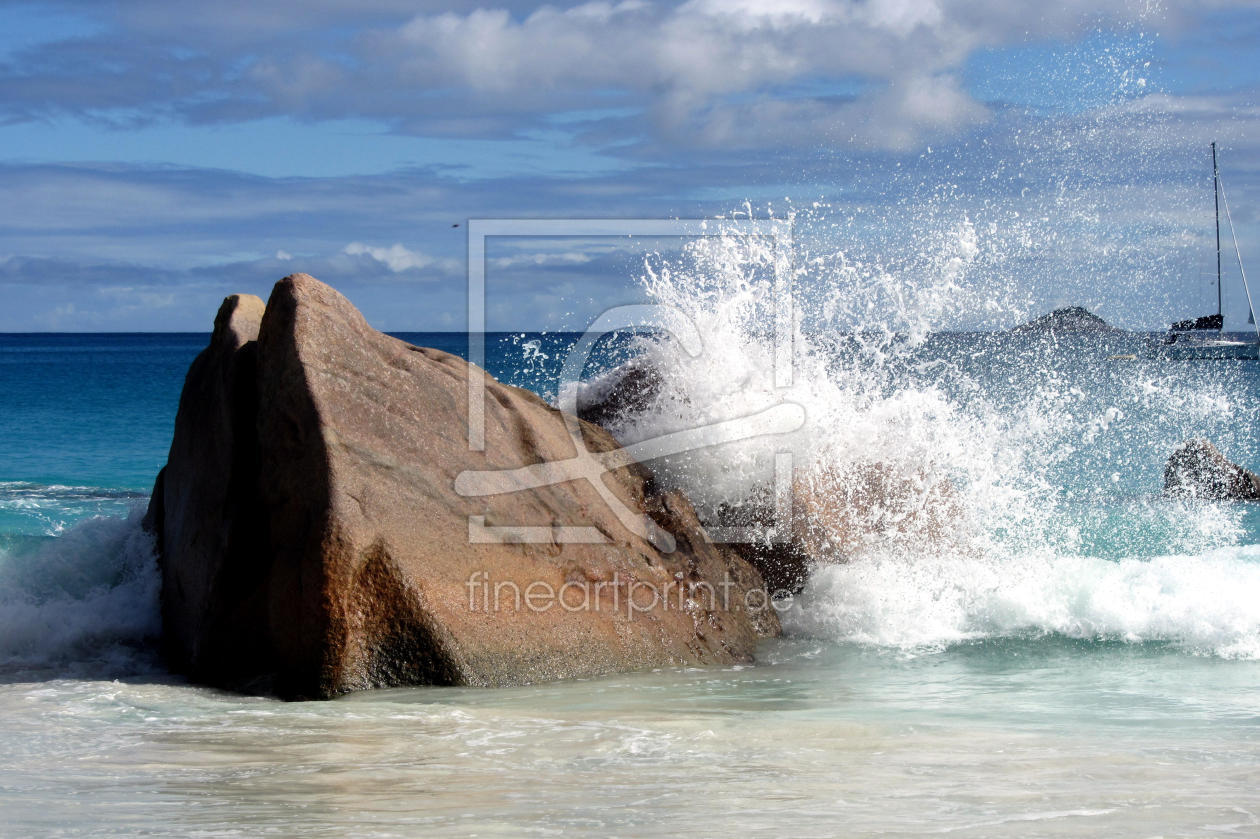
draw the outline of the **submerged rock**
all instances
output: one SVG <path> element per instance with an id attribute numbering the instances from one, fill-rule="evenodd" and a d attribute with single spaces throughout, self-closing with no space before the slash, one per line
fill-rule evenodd
<path id="1" fill-rule="evenodd" d="M 954 485 L 948 480 L 924 471 L 879 461 L 863 460 L 846 464 L 842 467 L 826 467 L 807 472 L 794 481 L 793 540 L 803 552 L 822 561 L 841 561 L 875 547 L 912 542 L 939 549 L 955 540 L 963 512 Z"/>
<path id="2" fill-rule="evenodd" d="M 1165 493 L 1174 496 L 1200 498 L 1212 500 L 1233 500 L 1260 501 L 1260 476 L 1231 462 L 1209 440 L 1193 439 L 1182 443 L 1170 456 L 1165 469 Z"/>
<path id="3" fill-rule="evenodd" d="M 917 549 L 955 548 L 962 511 L 952 483 L 915 470 L 908 472 L 880 461 L 855 461 L 839 467 L 831 466 L 804 470 L 793 477 L 790 514 L 785 534 L 774 541 L 764 540 L 732 545 L 760 571 L 770 591 L 800 589 L 814 571 L 822 566 L 843 563 L 870 550 L 910 547 Z M 777 524 L 772 504 L 755 498 L 736 510 L 727 510 L 727 520 L 769 533 Z"/>
<path id="4" fill-rule="evenodd" d="M 165 646 L 172 665 L 199 681 L 231 688 L 272 691 L 287 697 L 328 697 L 357 689 L 410 684 L 508 685 L 668 665 L 750 660 L 759 635 L 778 633 L 755 569 L 731 551 L 709 544 L 690 504 L 680 493 L 657 493 L 644 467 L 616 460 L 602 477 L 604 496 L 587 480 L 532 467 L 571 460 L 577 453 L 562 415 L 532 393 L 506 386 L 455 356 L 406 344 L 372 329 L 342 295 L 307 275 L 295 275 L 278 282 L 264 310 L 257 297 L 229 297 L 220 312 L 210 345 L 192 365 L 181 400 L 170 458 L 157 481 L 147 521 L 159 538 Z M 484 376 L 485 451 L 468 450 L 468 376 Z M 577 424 L 590 452 L 613 452 L 618 443 L 600 427 Z M 646 514 L 660 527 L 635 532 L 624 522 Z M 621 518 L 605 497 L 626 507 Z M 577 532 L 587 543 L 565 541 Z"/>

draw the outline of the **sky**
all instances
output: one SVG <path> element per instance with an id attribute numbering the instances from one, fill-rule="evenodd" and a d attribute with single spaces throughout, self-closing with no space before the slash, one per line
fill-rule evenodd
<path id="1" fill-rule="evenodd" d="M 340 289 L 380 328 L 395 331 L 465 328 L 468 219 L 792 217 L 803 256 L 799 295 L 848 266 L 851 283 L 891 277 L 909 301 L 963 261 L 956 305 L 933 305 L 933 328 L 1000 328 L 1064 304 L 1085 305 L 1119 326 L 1151 329 L 1216 308 L 1209 143 L 1216 139 L 1243 265 L 1260 265 L 1260 3 L 973 0 L 719 0 L 469 4 L 395 0 L 15 2 L 0 2 L 0 331 L 207 331 L 221 297 L 238 291 L 263 295 L 285 274 L 305 270 Z M 645 260 L 674 260 L 682 241 L 519 237 L 489 241 L 486 266 L 488 326 L 493 330 L 580 329 L 605 307 L 640 299 Z M 1246 328 L 1246 305 L 1225 230 L 1227 328 Z"/>

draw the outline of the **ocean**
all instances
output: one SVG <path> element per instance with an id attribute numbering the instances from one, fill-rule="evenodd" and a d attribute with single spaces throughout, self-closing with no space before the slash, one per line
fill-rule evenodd
<path id="1" fill-rule="evenodd" d="M 667 369 L 664 408 L 614 429 L 627 441 L 784 399 L 802 403 L 811 419 L 791 440 L 748 441 L 656 464 L 711 514 L 765 478 L 766 455 L 788 448 L 799 468 L 829 475 L 854 462 L 880 462 L 915 480 L 949 480 L 958 511 L 946 539 L 888 520 L 845 563 L 827 565 L 783 608 L 784 638 L 764 642 L 755 665 L 685 668 L 499 690 L 423 687 L 365 692 L 329 702 L 283 702 L 196 687 L 165 671 L 154 650 L 159 629 L 157 568 L 138 520 L 169 443 L 183 376 L 207 334 L 0 335 L 0 834 L 10 836 L 680 836 L 1260 836 L 1260 513 L 1255 505 L 1162 498 L 1163 463 L 1180 440 L 1205 436 L 1241 465 L 1260 468 L 1260 361 L 1172 361 L 1151 356 L 1149 336 L 1121 334 L 1027 338 L 1004 333 L 854 332 L 837 337 L 799 327 L 794 384 L 779 391 L 767 383 L 769 340 L 755 311 L 655 289 L 659 301 L 689 310 L 707 344 L 698 359 L 645 335 L 601 345 L 589 376 L 642 352 Z M 570 333 L 488 334 L 487 367 L 498 377 L 556 399 L 561 361 L 578 336 Z M 466 355 L 465 334 L 401 334 L 405 340 Z"/>

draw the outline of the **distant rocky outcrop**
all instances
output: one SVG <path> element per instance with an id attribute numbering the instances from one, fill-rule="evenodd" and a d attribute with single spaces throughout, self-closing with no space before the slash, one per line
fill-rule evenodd
<path id="1" fill-rule="evenodd" d="M 1081 306 L 1061 308 L 1014 328 L 1012 332 L 1017 334 L 1108 333 L 1121 331 L 1106 323 L 1106 321 Z"/>
<path id="2" fill-rule="evenodd" d="M 1170 456 L 1165 469 L 1164 492 L 1170 496 L 1222 500 L 1260 501 L 1260 476 L 1231 462 L 1209 440 L 1195 439 L 1182 443 Z"/>
<path id="3" fill-rule="evenodd" d="M 181 399 L 169 461 L 157 480 L 147 519 L 159 546 L 165 650 L 173 666 L 199 682 L 290 697 L 328 697 L 358 689 L 411 684 L 508 685 L 669 665 L 737 662 L 751 659 L 758 637 L 778 632 L 777 617 L 764 601 L 759 573 L 737 554 L 708 542 L 688 500 L 677 492 L 657 492 L 643 466 L 614 461 L 602 489 L 635 516 L 649 515 L 661 531 L 632 532 L 591 482 L 547 469 L 576 455 L 563 415 L 527 391 L 505 386 L 457 357 L 404 343 L 373 330 L 344 296 L 301 273 L 278 282 L 265 306 L 257 297 L 232 296 L 222 304 L 210 344 L 190 368 Z M 484 376 L 485 451 L 469 451 L 468 376 Z M 598 425 L 576 424 L 590 452 L 613 452 L 618 443 Z M 477 474 L 506 476 L 476 494 L 455 488 Z"/>

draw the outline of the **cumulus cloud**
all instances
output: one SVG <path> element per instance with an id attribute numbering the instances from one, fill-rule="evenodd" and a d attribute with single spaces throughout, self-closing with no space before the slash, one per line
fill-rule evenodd
<path id="1" fill-rule="evenodd" d="M 1254 79 L 1161 86 L 1156 66 L 1150 90 L 1117 87 L 1153 43 L 1166 59 L 1172 38 L 1124 38 L 1130 24 L 1171 34 L 1216 2 L 1153 10 L 1128 0 L 1042 4 L 993 0 L 686 0 L 605 0 L 572 4 L 314 0 L 299 5 L 228 0 L 206 7 L 133 0 L 104 4 L 65 0 L 58 4 L 100 24 L 0 57 L 0 122 L 65 119 L 117 126 L 180 122 L 199 143 L 218 142 L 199 125 L 283 117 L 293 130 L 282 137 L 257 132 L 298 161 L 331 154 L 302 134 L 346 130 L 319 121 L 366 117 L 383 131 L 508 141 L 468 144 L 470 160 L 493 147 L 501 164 L 476 172 L 438 165 L 437 143 L 394 136 L 407 155 L 366 175 L 266 177 L 219 169 L 112 163 L 0 163 L 0 252 L 16 255 L 0 266 L 7 303 L 26 293 L 34 306 L 88 306 L 87 286 L 181 288 L 182 327 L 197 329 L 223 292 L 250 289 L 264 294 L 277 277 L 301 269 L 351 289 L 380 322 L 418 326 L 461 314 L 467 229 L 451 222 L 486 217 L 705 217 L 750 201 L 759 213 L 786 195 L 835 207 L 832 240 L 880 265 L 915 247 L 911 234 L 970 217 L 995 251 L 991 269 L 1004 280 L 1059 289 L 1067 276 L 1087 277 L 1092 288 L 1112 289 L 1098 277 L 1141 277 L 1138 317 L 1151 315 L 1150 294 L 1181 271 L 1168 260 L 1207 252 L 1205 227 L 1203 151 L 1216 138 L 1227 162 L 1260 154 Z M 544 255 L 509 245 L 492 251 L 505 326 L 528 326 L 534 280 L 540 302 L 561 279 L 614 300 L 635 273 L 633 259 L 569 245 Z M 1226 170 L 1239 221 L 1260 186 L 1254 165 Z M 1218 38 L 1205 47 L 1199 32 L 1180 59 L 1221 61 Z M 1007 47 L 1063 38 L 1038 59 Z M 108 156 L 85 130 L 77 160 Z M 609 165 L 581 167 L 570 152 L 576 144 Z M 1039 71 L 1044 109 L 1030 102 L 1031 75 Z M 513 139 L 543 148 L 521 158 Z M 359 134 L 335 148 L 354 154 Z M 1086 81 L 1106 95 L 1081 96 Z M 1219 36 L 1222 17 L 1202 31 Z"/>
<path id="2" fill-rule="evenodd" d="M 959 80 L 966 61 L 976 50 L 1048 38 L 1072 37 L 1092 28 L 1140 23 L 1173 26 L 1200 4 L 1183 4 L 1171 13 L 1142 0 L 1063 0 L 1054 4 L 992 0 L 689 0 L 680 4 L 647 0 L 595 0 L 572 5 L 445 3 L 327 0 L 304 4 L 228 2 L 210 7 L 176 7 L 153 0 L 125 0 L 115 4 L 70 4 L 104 28 L 99 34 L 39 45 L 13 55 L 0 69 L 0 115 L 11 120 L 41 119 L 64 113 L 119 122 L 174 118 L 195 122 L 222 122 L 280 115 L 312 120 L 370 118 L 416 134 L 501 137 L 548 128 L 550 116 L 578 110 L 628 107 L 642 116 L 635 128 L 674 144 L 714 148 L 728 143 L 867 144 L 878 133 L 903 146 L 982 122 L 990 116 Z"/>
<path id="3" fill-rule="evenodd" d="M 673 8 L 631 0 L 622 3 L 592 2 L 565 9 L 544 7 L 518 20 L 503 9 L 418 16 L 397 29 L 372 35 L 377 54 L 389 57 L 403 81 L 419 86 L 447 85 L 464 91 L 482 106 L 530 110 L 565 101 L 597 104 L 600 97 L 642 104 L 656 126 L 676 142 L 715 146 L 850 139 L 866 143 L 877 133 L 902 143 L 929 131 L 949 131 L 986 118 L 986 110 L 963 92 L 956 74 L 970 50 L 995 38 L 991 33 L 965 25 L 935 2 L 865 4 L 808 0 L 780 3 L 694 1 Z M 782 97 L 783 89 L 808 82 L 825 90 L 829 82 L 859 89 L 852 101 L 838 101 L 834 94 L 800 93 Z"/>

